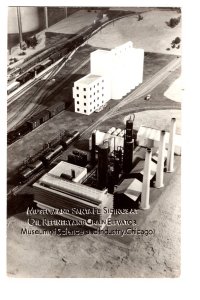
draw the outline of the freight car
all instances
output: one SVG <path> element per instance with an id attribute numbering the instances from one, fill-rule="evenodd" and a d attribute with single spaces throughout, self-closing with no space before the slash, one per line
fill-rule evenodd
<path id="1" fill-rule="evenodd" d="M 10 73 L 8 78 L 12 78 L 11 80 L 18 75 L 22 74 L 21 76 L 16 79 L 16 81 L 20 83 L 21 86 L 31 79 L 35 77 L 36 76 L 34 75 L 39 73 L 65 55 L 69 53 L 82 44 L 86 40 L 90 37 L 94 29 L 96 29 L 99 25 L 98 21 L 97 23 L 90 27 L 85 29 L 84 32 L 82 32 L 69 39 L 65 42 L 58 45 L 57 49 L 53 47 L 52 48 L 53 53 L 49 56 L 47 50 L 44 51 L 44 55 L 42 53 L 38 59 L 34 59 L 34 58 L 29 61 L 25 62 L 21 68 L 18 68 Z M 30 70 L 31 67 L 35 65 L 36 62 L 40 63 Z M 46 61 L 41 61 L 44 60 Z"/>
<path id="2" fill-rule="evenodd" d="M 41 159 L 45 165 L 49 165 L 53 159 L 57 157 L 63 150 L 63 146 L 61 145 L 59 145 L 53 149 L 49 150 L 51 151 L 43 157 Z"/>
<path id="3" fill-rule="evenodd" d="M 31 79 L 34 78 L 35 74 L 32 69 L 31 71 L 30 69 L 30 71 L 22 75 L 15 80 L 21 84 L 19 85 L 23 85 L 24 84 Z"/>
<path id="4" fill-rule="evenodd" d="M 16 141 L 26 134 L 30 131 L 30 129 L 27 123 L 23 124 L 16 129 L 9 132 L 7 136 L 7 141 L 8 145 Z"/>
<path id="5" fill-rule="evenodd" d="M 61 111 L 65 110 L 65 102 L 61 101 L 60 101 L 56 103 L 55 104 L 48 108 L 47 109 L 48 113 L 49 111 L 50 118 L 51 118 L 56 115 L 60 113 Z"/>
<path id="6" fill-rule="evenodd" d="M 20 86 L 20 82 L 14 81 L 16 82 L 14 82 L 7 87 L 7 93 L 8 95 L 15 90 Z"/>
<path id="7" fill-rule="evenodd" d="M 27 122 L 27 123 L 29 126 L 30 130 L 32 130 L 36 128 L 47 121 L 48 119 L 49 121 L 50 115 L 48 110 L 44 110 L 30 118 Z"/>
<path id="8" fill-rule="evenodd" d="M 27 181 L 33 174 L 37 174 L 36 173 L 44 168 L 44 166 L 42 162 L 43 161 L 38 160 L 37 161 L 33 163 L 28 165 L 26 169 L 22 171 L 19 175 L 19 179 L 21 183 Z"/>
<path id="9" fill-rule="evenodd" d="M 46 68 L 42 65 L 40 64 L 34 67 L 34 69 L 35 73 L 38 74 L 44 70 Z"/>

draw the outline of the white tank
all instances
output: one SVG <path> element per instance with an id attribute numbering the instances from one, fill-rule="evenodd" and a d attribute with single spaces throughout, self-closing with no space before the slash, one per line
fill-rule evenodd
<path id="1" fill-rule="evenodd" d="M 20 7 L 21 16 L 22 28 L 23 33 L 34 31 L 38 29 L 39 27 L 39 19 L 38 8 L 36 7 Z M 18 28 L 17 13 L 17 8 L 15 7 L 8 7 L 8 34 L 14 34 L 19 32 Z"/>

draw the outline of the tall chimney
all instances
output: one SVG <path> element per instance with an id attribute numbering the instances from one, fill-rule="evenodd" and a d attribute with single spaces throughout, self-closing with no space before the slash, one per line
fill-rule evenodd
<path id="1" fill-rule="evenodd" d="M 105 144 L 99 145 L 98 150 L 98 185 L 100 189 L 107 187 L 108 179 L 108 160 L 109 148 L 108 143 L 103 143 Z"/>
<path id="2" fill-rule="evenodd" d="M 165 143 L 166 133 L 163 129 L 160 134 L 160 141 L 159 146 L 158 159 L 156 173 L 156 179 L 155 186 L 156 188 L 160 188 L 164 186 L 163 179 L 164 173 L 164 161 L 165 147 Z"/>
<path id="3" fill-rule="evenodd" d="M 150 208 L 149 202 L 150 188 L 150 180 L 151 168 L 151 164 L 152 150 L 149 148 L 147 148 L 145 158 L 144 169 L 143 178 L 142 191 L 140 207 L 141 209 L 145 210 Z"/>
<path id="4" fill-rule="evenodd" d="M 92 142 L 91 157 L 91 161 L 93 165 L 95 163 L 96 153 L 96 131 L 93 131 L 92 134 Z"/>
<path id="5" fill-rule="evenodd" d="M 172 118 L 171 120 L 171 124 L 170 131 L 168 147 L 167 160 L 167 172 L 173 172 L 174 170 L 174 156 L 175 140 L 176 124 L 176 118 Z"/>
<path id="6" fill-rule="evenodd" d="M 124 173 L 129 173 L 131 171 L 132 167 L 133 157 L 134 141 L 132 138 L 132 141 L 128 141 L 124 140 L 124 148 L 123 165 L 123 169 Z"/>

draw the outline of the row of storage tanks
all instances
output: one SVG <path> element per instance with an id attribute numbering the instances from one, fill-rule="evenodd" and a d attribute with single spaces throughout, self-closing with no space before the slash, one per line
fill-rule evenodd
<path id="1" fill-rule="evenodd" d="M 119 136 L 121 133 L 121 137 L 124 139 L 123 146 L 117 147 L 112 152 L 108 140 L 106 140 L 101 144 L 97 148 L 96 139 L 96 132 L 92 132 L 91 147 L 91 161 L 95 164 L 96 154 L 96 149 L 98 149 L 98 167 L 97 171 L 98 187 L 102 189 L 108 186 L 109 192 L 113 193 L 114 185 L 118 183 L 120 173 L 129 173 L 132 167 L 133 155 L 134 146 L 133 133 L 133 120 L 127 120 L 126 125 L 126 129 L 124 130 L 112 128 L 107 132 L 115 137 Z"/>

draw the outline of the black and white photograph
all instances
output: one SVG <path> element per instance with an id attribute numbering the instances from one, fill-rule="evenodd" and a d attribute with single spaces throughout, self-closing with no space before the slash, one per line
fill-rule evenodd
<path id="1" fill-rule="evenodd" d="M 152 6 L 149 0 L 149 6 L 72 6 L 56 6 L 56 0 L 54 6 L 7 6 L 7 232 L 7 276 L 11 278 L 179 278 L 181 274 L 181 176 L 182 132 L 181 111 L 184 88 L 181 77 L 182 55 L 182 8 L 178 6 Z"/>

